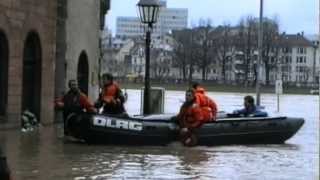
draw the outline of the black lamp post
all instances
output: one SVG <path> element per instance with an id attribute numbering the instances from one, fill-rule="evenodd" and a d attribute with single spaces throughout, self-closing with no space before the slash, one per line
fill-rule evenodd
<path id="1" fill-rule="evenodd" d="M 146 37 L 145 58 L 145 85 L 144 89 L 143 114 L 148 115 L 146 114 L 150 114 L 150 76 L 149 72 L 150 60 L 150 50 L 151 36 L 151 32 L 153 24 L 157 22 L 160 6 L 160 4 L 158 0 L 140 0 L 138 4 L 137 4 L 139 12 L 141 22 L 147 25 L 146 30 Z"/>

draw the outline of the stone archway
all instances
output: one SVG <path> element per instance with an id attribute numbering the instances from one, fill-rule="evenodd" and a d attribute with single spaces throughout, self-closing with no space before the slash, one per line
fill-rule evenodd
<path id="1" fill-rule="evenodd" d="M 7 108 L 8 92 L 8 62 L 9 52 L 8 41 L 6 36 L 0 29 L 0 116 L 5 116 L 7 112 L 6 113 Z"/>
<path id="2" fill-rule="evenodd" d="M 88 95 L 89 76 L 89 72 L 88 57 L 85 51 L 82 51 L 79 57 L 78 65 L 77 70 L 77 78 L 79 87 L 81 91 L 87 95 Z"/>
<path id="3" fill-rule="evenodd" d="M 42 54 L 40 39 L 38 33 L 34 32 L 29 32 L 24 44 L 23 61 L 23 73 L 22 96 L 22 111 L 28 109 L 35 114 L 38 118 L 40 117 L 41 99 L 41 86 Z"/>

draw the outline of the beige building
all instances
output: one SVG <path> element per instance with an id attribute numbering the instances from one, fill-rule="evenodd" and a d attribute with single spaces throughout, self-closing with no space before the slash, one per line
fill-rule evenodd
<path id="1" fill-rule="evenodd" d="M 283 82 L 295 85 L 302 86 L 300 85 L 309 86 L 313 83 L 313 71 L 316 66 L 315 61 L 316 63 L 316 49 L 313 43 L 306 38 L 303 34 L 291 34 L 285 35 L 282 41 L 280 54 L 281 62 L 281 73 Z M 277 75 L 277 69 L 274 69 L 270 74 L 270 78 L 271 82 L 275 82 Z"/>

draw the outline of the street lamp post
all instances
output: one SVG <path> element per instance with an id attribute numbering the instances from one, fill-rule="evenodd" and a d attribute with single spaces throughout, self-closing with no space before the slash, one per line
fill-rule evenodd
<path id="1" fill-rule="evenodd" d="M 160 4 L 158 0 L 140 0 L 138 4 L 137 4 L 139 12 L 140 19 L 142 23 L 147 25 L 146 30 L 146 37 L 145 58 L 145 84 L 144 91 L 143 110 L 143 114 L 145 115 L 150 114 L 150 75 L 149 71 L 150 65 L 150 50 L 151 36 L 151 32 L 153 24 L 157 22 L 160 6 Z"/>
<path id="2" fill-rule="evenodd" d="M 260 0 L 260 10 L 259 23 L 258 40 L 258 50 L 259 54 L 258 59 L 257 66 L 256 91 L 256 102 L 257 106 L 260 106 L 260 86 L 262 85 L 260 85 L 262 77 L 262 54 L 263 34 L 263 0 Z"/>

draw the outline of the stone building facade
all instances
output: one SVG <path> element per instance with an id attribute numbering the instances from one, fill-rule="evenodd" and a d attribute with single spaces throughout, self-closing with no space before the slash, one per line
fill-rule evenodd
<path id="1" fill-rule="evenodd" d="M 8 0 L 0 0 L 0 79 L 1 83 L 0 88 L 0 118 L 1 126 L 15 126 L 20 125 L 20 114 L 24 109 L 28 109 L 32 111 L 41 119 L 42 123 L 48 123 L 52 120 L 54 115 L 53 111 L 54 85 L 55 61 L 56 33 L 56 1 L 29 0 L 27 4 L 25 1 L 19 0 L 14 1 Z"/>
<path id="2" fill-rule="evenodd" d="M 67 91 L 67 82 L 71 79 L 77 79 L 81 90 L 87 94 L 92 99 L 96 98 L 98 83 L 98 70 L 100 54 L 99 44 L 100 32 L 100 5 L 101 1 L 91 0 L 90 1 L 86 0 L 58 0 L 58 10 L 57 33 L 57 60 L 56 64 L 58 73 L 56 75 L 56 97 Z"/>
<path id="3" fill-rule="evenodd" d="M 36 114 L 42 124 L 49 124 L 54 122 L 54 98 L 60 95 L 67 90 L 67 81 L 70 79 L 77 79 L 82 90 L 92 99 L 97 98 L 98 76 L 98 70 L 100 55 L 100 32 L 104 25 L 104 16 L 110 5 L 110 0 L 28 0 L 27 2 L 22 0 L 0 0 L 0 128 L 15 127 L 20 126 L 20 116 L 23 110 L 28 109 Z"/>

